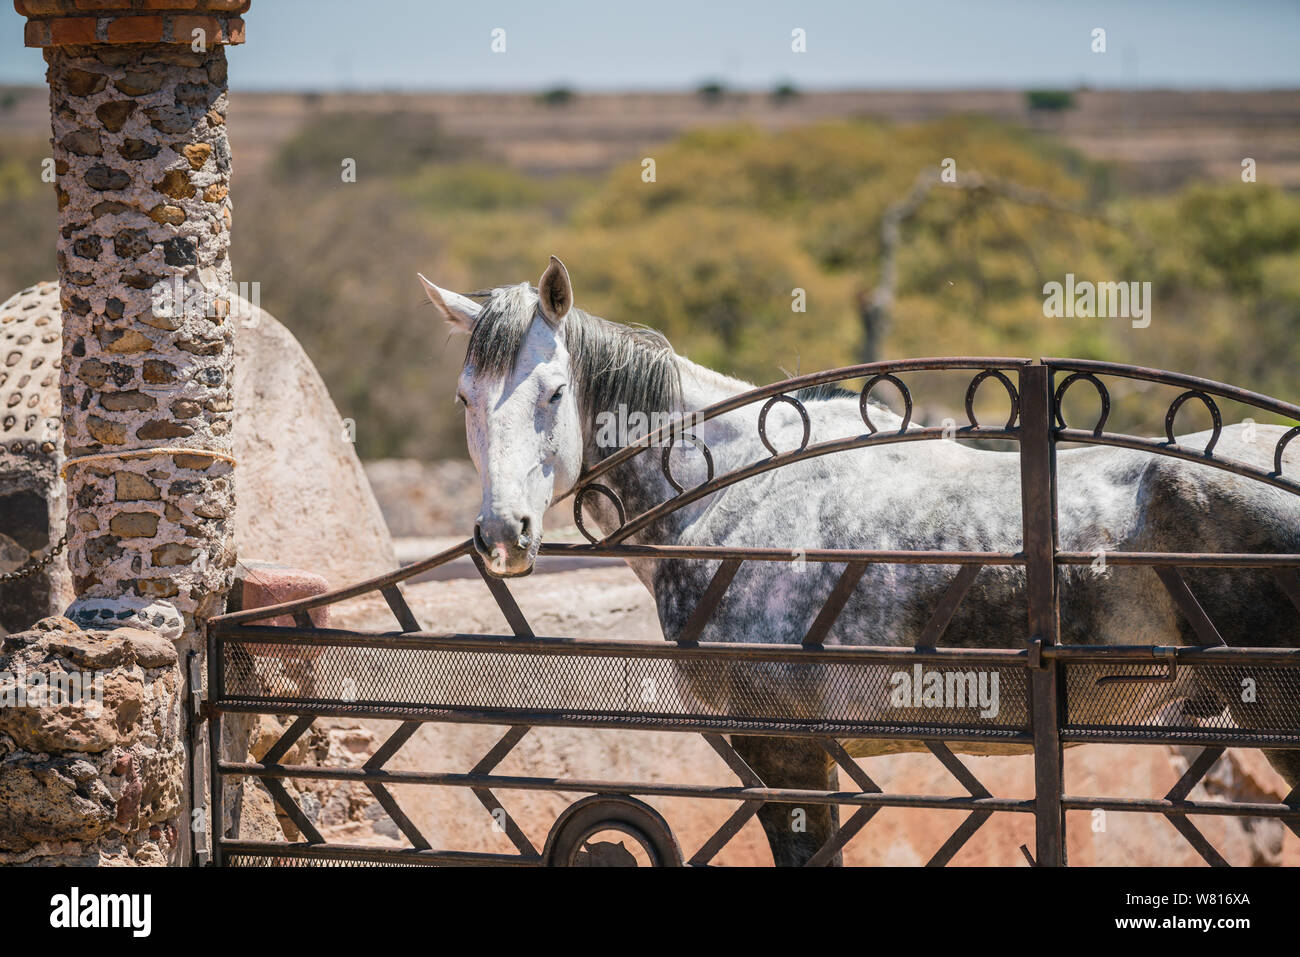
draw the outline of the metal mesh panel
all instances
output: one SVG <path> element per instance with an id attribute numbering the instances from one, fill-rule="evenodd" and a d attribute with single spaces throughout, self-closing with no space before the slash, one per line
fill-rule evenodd
<path id="1" fill-rule="evenodd" d="M 1171 675 L 1166 662 L 1116 663 L 1071 663 L 1065 667 L 1066 715 L 1065 733 L 1074 730 L 1210 730 L 1264 738 L 1300 737 L 1300 667 L 1251 663 L 1180 664 Z"/>
<path id="2" fill-rule="evenodd" d="M 1023 731 L 1029 728 L 1027 684 L 1023 667 L 978 661 L 909 663 L 798 661 L 778 662 L 691 655 L 689 648 L 672 658 L 615 654 L 531 653 L 524 649 L 499 652 L 436 649 L 297 646 L 229 640 L 225 643 L 225 699 L 246 702 L 265 701 L 443 710 L 546 712 L 665 718 L 721 718 L 763 721 L 986 731 L 993 734 Z"/>
<path id="3" fill-rule="evenodd" d="M 333 859 L 314 857 L 310 858 L 287 856 L 275 856 L 240 854 L 233 854 L 226 857 L 223 862 L 226 867 L 251 867 L 322 868 L 389 867 L 409 867 L 430 866 L 407 862 L 351 860 Z"/>

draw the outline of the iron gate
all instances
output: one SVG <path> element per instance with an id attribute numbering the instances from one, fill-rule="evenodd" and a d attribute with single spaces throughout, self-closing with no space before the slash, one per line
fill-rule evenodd
<path id="1" fill-rule="evenodd" d="M 1278 803 L 1198 801 L 1188 797 L 1227 747 L 1300 749 L 1300 649 L 1227 647 L 1179 569 L 1236 568 L 1272 576 L 1300 611 L 1300 554 L 1109 553 L 1108 565 L 1152 567 L 1198 638 L 1198 646 L 1072 646 L 1059 643 L 1058 568 L 1094 563 L 1096 555 L 1060 551 L 1056 537 L 1056 447 L 1059 442 L 1112 445 L 1200 462 L 1300 495 L 1300 479 L 1283 475 L 1283 452 L 1300 428 L 1292 427 L 1275 444 L 1273 470 L 1216 456 L 1224 399 L 1300 424 L 1300 407 L 1210 380 L 1125 365 L 1062 359 L 942 358 L 873 363 L 798 377 L 727 399 L 694 417 L 696 423 L 760 401 L 759 432 L 770 456 L 722 475 L 682 489 L 667 466 L 672 440 L 692 438 L 673 423 L 601 462 L 578 482 L 573 511 L 588 544 L 543 544 L 540 555 L 716 561 L 712 581 L 682 632 L 665 642 L 536 636 L 503 582 L 487 575 L 470 541 L 399 571 L 309 599 L 218 616 L 207 623 L 213 861 L 218 864 L 327 863 L 534 865 L 573 863 L 585 839 L 604 827 L 632 836 L 653 863 L 707 865 L 765 803 L 844 806 L 855 809 L 809 863 L 827 863 L 884 806 L 965 812 L 929 863 L 945 865 L 994 812 L 1033 814 L 1037 842 L 1030 863 L 1065 865 L 1065 811 L 1099 809 L 1163 814 L 1210 865 L 1226 863 L 1188 816 L 1274 817 L 1300 836 L 1300 788 Z M 791 549 L 635 545 L 625 541 L 665 515 L 722 488 L 794 461 L 850 449 L 939 438 L 1018 442 L 1024 540 L 1019 552 L 800 550 L 799 561 L 841 563 L 845 569 L 801 641 L 782 646 L 702 642 L 698 639 L 742 562 L 792 562 Z M 532 727 L 653 730 L 702 735 L 736 775 L 737 783 L 719 786 L 502 775 L 494 771 Z M 823 639 L 871 563 L 952 565 L 958 569 L 914 648 L 826 645 Z M 1061 748 L 1078 743 L 1193 745 L 1203 749 L 1169 793 L 1144 799 L 1071 795 L 1065 789 Z M 453 634 L 424 631 L 407 604 L 399 583 L 465 555 L 473 559 L 514 634 Z M 467 788 L 504 829 L 517 854 L 434 849 L 392 796 L 393 784 Z M 944 630 L 985 565 L 1023 567 L 1028 594 L 1028 626 L 1003 649 L 941 648 Z M 363 783 L 410 845 L 388 848 L 328 843 L 281 783 L 288 778 Z M 890 674 L 920 665 L 950 673 L 972 668 L 998 676 L 1002 707 L 989 718 L 959 707 L 904 718 L 887 707 Z M 838 791 L 771 787 L 749 767 L 727 740 L 732 734 L 806 738 L 823 749 L 857 789 Z M 853 738 L 922 741 L 968 793 L 963 796 L 885 794 L 843 746 Z M 384 766 L 424 723 L 497 725 L 509 729 L 474 767 L 462 773 L 389 770 Z M 399 727 L 361 768 L 334 768 L 279 763 L 318 717 L 396 719 Z M 222 782 L 239 777 L 258 779 L 304 836 L 298 843 L 251 841 L 228 836 Z M 1200 717 L 1149 714 L 1147 688 L 1171 682 L 1227 688 L 1247 677 L 1269 689 L 1264 706 Z M 1152 382 L 1180 390 L 1167 409 L 1165 441 L 1104 431 L 1112 402 L 1106 379 Z M 814 444 L 798 389 L 863 378 L 862 434 Z M 948 746 L 955 743 L 1032 751 L 1036 765 L 1033 799 L 994 797 Z M 661 467 L 677 494 L 633 517 L 599 477 L 667 437 Z M 966 426 L 910 428 L 913 400 L 903 374 L 973 372 L 965 393 Z M 702 846 L 685 855 L 666 821 L 639 796 L 731 801 L 737 809 Z M 542 849 L 533 846 L 496 794 L 510 789 L 591 794 L 563 812 Z M 236 713 L 292 716 L 294 721 L 260 761 L 228 762 L 222 754 L 222 718 Z M 397 619 L 397 631 L 371 633 L 315 627 L 311 610 L 378 591 Z M 792 404 L 805 424 L 799 448 L 778 452 L 765 433 L 766 412 L 778 402 Z M 1175 415 L 1194 398 L 1213 418 L 1212 438 L 1204 449 L 1183 448 L 1174 440 Z M 1091 430 L 1068 426 L 1061 407 L 1066 391 L 1082 380 L 1096 389 L 1101 412 Z M 881 432 L 871 421 L 867 398 L 883 382 L 896 388 L 905 410 L 902 429 Z M 978 390 L 990 378 L 1005 388 L 1011 409 L 1004 425 L 981 425 L 974 410 Z M 599 541 L 582 525 L 581 504 L 592 493 L 610 498 L 621 525 Z M 258 624 L 272 617 L 292 616 L 292 628 Z"/>

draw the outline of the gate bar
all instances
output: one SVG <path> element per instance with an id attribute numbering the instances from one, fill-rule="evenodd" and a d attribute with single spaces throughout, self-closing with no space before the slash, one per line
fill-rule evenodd
<path id="1" fill-rule="evenodd" d="M 1021 401 L 1020 444 L 1023 550 L 1026 557 L 1029 643 L 1039 648 L 1056 646 L 1059 633 L 1059 613 L 1057 596 L 1055 449 L 1051 430 L 1052 388 L 1050 369 L 1042 364 L 1019 368 L 1019 389 Z M 1061 800 L 1064 792 L 1062 745 L 1060 733 L 1059 664 L 1049 659 L 1031 671 L 1030 694 L 1033 716 L 1036 811 L 1036 862 L 1042 866 L 1066 866 L 1064 813 Z"/>

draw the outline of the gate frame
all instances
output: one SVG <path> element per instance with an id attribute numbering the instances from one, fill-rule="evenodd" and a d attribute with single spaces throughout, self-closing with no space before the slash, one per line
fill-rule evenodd
<path id="1" fill-rule="evenodd" d="M 1272 732 L 1130 725 L 1066 731 L 1065 672 L 1071 665 L 1122 662 L 1170 669 L 1247 662 L 1283 668 L 1300 681 L 1300 649 L 1227 647 L 1178 572 L 1178 567 L 1268 567 L 1300 611 L 1300 554 L 1108 553 L 1108 564 L 1151 566 L 1201 639 L 1202 646 L 1060 646 L 1058 565 L 1091 564 L 1092 554 L 1060 552 L 1057 529 L 1056 447 L 1060 441 L 1126 447 L 1207 464 L 1300 494 L 1300 483 L 1282 476 L 1283 451 L 1300 430 L 1297 424 L 1277 442 L 1273 473 L 1213 456 L 1222 425 L 1215 395 L 1300 422 L 1300 407 L 1210 380 L 1133 366 L 1082 360 L 953 357 L 872 363 L 803 376 L 751 390 L 691 415 L 695 423 L 765 399 L 758 430 L 772 457 L 716 477 L 707 450 L 708 478 L 699 486 L 683 490 L 668 471 L 667 454 L 675 440 L 695 441 L 674 422 L 607 458 L 580 478 L 573 491 L 575 517 L 588 545 L 542 544 L 539 555 L 715 560 L 721 564 L 680 636 L 662 643 L 537 638 L 503 582 L 488 575 L 469 541 L 398 571 L 310 598 L 215 617 L 207 622 L 212 864 L 244 856 L 363 862 L 533 864 L 546 862 L 506 812 L 506 830 L 520 855 L 432 850 L 383 785 L 394 782 L 469 787 L 490 812 L 505 811 L 490 789 L 565 790 L 610 796 L 663 795 L 739 800 L 740 808 L 689 862 L 706 863 L 765 802 L 856 805 L 857 809 L 813 860 L 829 861 L 883 805 L 960 809 L 971 812 L 930 862 L 945 864 L 994 811 L 1029 812 L 1035 815 L 1036 855 L 1021 847 L 1032 865 L 1065 866 L 1065 811 L 1096 808 L 1164 814 L 1209 864 L 1226 863 L 1188 819 L 1187 813 L 1277 817 L 1300 836 L 1300 787 L 1276 804 L 1189 801 L 1187 796 L 1227 747 L 1300 749 L 1300 726 Z M 693 720 L 653 713 L 594 716 L 560 709 L 487 709 L 378 701 L 359 707 L 335 700 L 232 695 L 226 679 L 226 646 L 240 644 L 393 649 L 700 660 L 858 663 L 933 660 L 1024 667 L 1028 677 L 1029 729 L 995 739 L 1033 745 L 1036 796 L 1031 800 L 993 798 L 944 742 L 990 740 L 990 733 L 956 727 L 818 725 L 821 730 L 781 719 L 729 715 Z M 1022 549 L 1014 553 L 827 549 L 804 553 L 808 561 L 845 563 L 845 570 L 801 643 L 762 646 L 697 641 L 742 561 L 790 561 L 791 549 L 628 545 L 624 540 L 665 514 L 738 481 L 802 458 L 871 445 L 939 438 L 1018 440 L 1021 466 Z M 520 778 L 491 773 L 532 726 L 657 728 L 702 734 L 742 781 L 739 788 Z M 958 565 L 960 569 L 915 648 L 822 645 L 822 640 L 870 562 Z M 1168 795 L 1156 800 L 1091 798 L 1066 794 L 1062 751 L 1066 741 L 1080 743 L 1200 744 L 1205 748 Z M 513 637 L 421 632 L 398 583 L 468 554 L 514 632 Z M 294 777 L 363 781 L 413 846 L 407 850 L 327 844 L 279 782 Z M 984 564 L 1022 565 L 1026 570 L 1027 640 L 1020 649 L 939 649 L 938 639 Z M 857 792 L 811 792 L 767 787 L 721 735 L 729 733 L 812 737 L 861 789 Z M 921 740 L 970 793 L 970 798 L 884 794 L 837 742 L 853 737 Z M 386 771 L 382 767 L 425 721 L 496 724 L 511 729 L 468 775 Z M 345 714 L 404 722 L 362 769 L 322 769 L 278 764 L 315 717 Z M 304 844 L 239 841 L 226 837 L 222 785 L 226 776 L 256 776 L 308 839 Z M 1167 442 L 1103 432 L 1111 400 L 1099 376 L 1139 379 L 1184 388 L 1166 414 Z M 897 372 L 977 369 L 965 396 L 969 426 L 955 431 L 909 427 L 913 399 Z M 808 416 L 794 392 L 806 387 L 866 377 L 859 405 L 868 433 L 809 447 Z M 633 518 L 597 477 L 668 437 L 661 467 L 677 495 Z M 298 716 L 260 763 L 222 761 L 221 715 L 240 712 Z M 309 611 L 375 591 L 384 596 L 402 630 L 383 634 L 317 628 Z M 1204 403 L 1215 421 L 1212 439 L 1200 454 L 1177 446 L 1173 418 L 1189 397 Z M 765 436 L 766 411 L 778 401 L 793 404 L 805 421 L 804 442 L 793 452 L 778 453 Z M 1088 380 L 1098 391 L 1102 412 L 1093 430 L 1070 429 L 1060 411 L 1063 395 L 1078 380 Z M 907 409 L 901 430 L 883 435 L 871 422 L 866 400 L 876 383 L 895 385 Z M 1001 380 L 1011 400 L 1011 416 L 1001 429 L 979 425 L 972 406 L 978 387 L 989 376 Z M 611 497 L 621 526 L 598 541 L 581 523 L 582 500 L 592 491 Z M 291 629 L 255 624 L 285 614 L 296 622 Z M 1163 680 L 1157 675 L 1117 680 Z"/>

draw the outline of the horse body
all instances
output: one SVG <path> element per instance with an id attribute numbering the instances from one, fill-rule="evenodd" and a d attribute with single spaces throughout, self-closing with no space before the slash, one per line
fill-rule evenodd
<path id="1" fill-rule="evenodd" d="M 797 643 L 807 631 L 844 565 L 799 562 L 799 551 L 829 549 L 1017 552 L 1021 547 L 1020 459 L 1017 453 L 979 450 L 955 441 L 928 441 L 869 447 L 795 462 L 720 490 L 630 539 L 638 543 L 791 548 L 791 563 L 749 562 L 741 567 L 700 640 Z M 1094 447 L 1060 451 L 1057 462 L 1060 549 L 1098 554 L 1096 564 L 1062 569 L 1062 642 L 1084 644 L 1195 644 L 1197 639 L 1150 568 L 1105 566 L 1105 554 L 1119 551 L 1300 552 L 1300 499 L 1283 491 L 1213 468 L 1118 448 Z M 873 564 L 826 637 L 829 644 L 909 646 L 915 643 L 956 572 L 955 566 Z M 1017 647 L 1027 638 L 1024 575 L 1019 567 L 988 565 L 944 633 L 945 647 Z M 1204 600 L 1222 613 L 1214 618 L 1228 644 L 1300 646 L 1300 624 L 1280 589 L 1261 597 L 1261 587 L 1240 588 L 1240 571 L 1230 587 L 1211 589 Z M 654 594 L 666 638 L 680 633 L 716 570 L 717 563 L 675 560 L 632 563 Z M 720 474 L 769 456 L 758 437 L 757 407 L 747 406 L 696 427 Z M 605 478 L 634 514 L 675 494 L 663 477 L 656 449 L 640 455 Z M 811 423 L 811 444 L 863 432 L 856 398 L 804 401 Z M 1272 448 L 1284 430 L 1273 426 L 1228 426 L 1217 445 L 1222 456 L 1269 469 Z M 769 414 L 765 430 L 777 449 L 796 449 L 802 438 L 802 421 L 792 408 L 778 403 Z M 752 387 L 716 376 L 712 389 L 685 389 L 687 412 Z M 672 454 L 673 475 L 686 487 L 706 478 L 702 459 L 685 448 Z M 888 410 L 871 409 L 872 420 L 884 434 L 898 429 L 903 421 Z M 595 523 L 611 532 L 617 522 L 601 499 L 591 495 Z M 1202 448 L 1210 438 L 1209 432 L 1178 437 L 1180 447 Z M 686 384 L 696 377 L 692 365 L 681 359 Z"/>
<path id="2" fill-rule="evenodd" d="M 791 548 L 792 563 L 750 561 L 742 565 L 699 638 L 705 641 L 792 643 L 801 641 L 845 566 L 798 561 L 799 550 L 824 549 L 1018 552 L 1021 546 L 1020 458 L 1014 453 L 978 450 L 952 440 L 878 445 L 795 462 L 734 484 L 678 509 L 628 539 L 631 543 Z M 614 450 L 597 446 L 594 420 L 617 398 L 687 414 L 753 387 L 677 357 L 666 343 L 573 311 L 567 270 L 553 258 L 535 294 L 521 286 L 492 297 L 486 307 L 425 283 L 444 316 L 473 335 L 458 390 L 468 410 L 467 436 L 485 491 L 474 540 L 491 572 L 505 576 L 530 572 L 540 535 L 540 516 L 577 476 Z M 1118 448 L 1094 447 L 1057 453 L 1059 547 L 1099 555 L 1098 565 L 1061 569 L 1061 641 L 1096 644 L 1196 644 L 1195 635 L 1151 568 L 1103 566 L 1108 551 L 1300 552 L 1300 497 L 1206 466 Z M 827 635 L 826 644 L 909 646 L 915 643 L 958 570 L 953 566 L 871 563 Z M 1300 646 L 1300 622 L 1286 597 L 1265 571 L 1208 569 L 1186 577 L 1229 645 Z M 1028 638 L 1024 570 L 1014 565 L 985 565 L 942 636 L 944 647 L 1017 648 Z M 733 736 L 733 746 L 769 786 L 836 789 L 836 768 L 820 749 L 792 739 Z M 654 595 L 665 638 L 680 634 L 711 582 L 718 562 L 661 560 L 629 562 Z M 718 475 L 769 456 L 759 437 L 757 406 L 749 405 L 694 426 L 693 433 L 710 451 Z M 788 807 L 770 803 L 758 812 L 778 864 L 803 863 L 816 853 L 838 826 L 835 807 L 810 808 L 803 832 L 790 829 Z M 608 471 L 602 478 L 633 516 L 675 495 L 660 466 L 660 449 L 651 449 Z M 864 429 L 856 398 L 809 398 L 810 443 L 859 435 Z M 1265 467 L 1281 429 L 1225 427 L 1217 448 L 1224 457 Z M 1184 681 L 1143 690 L 1149 712 L 1190 701 L 1204 713 L 1219 713 L 1233 701 L 1219 689 L 1189 687 Z M 770 409 L 765 430 L 776 449 L 796 449 L 803 439 L 803 419 L 787 404 L 777 403 Z M 670 455 L 673 476 L 686 488 L 706 480 L 704 458 L 683 442 Z M 774 680 L 768 690 L 805 709 L 827 690 L 816 683 L 784 687 Z M 598 496 L 587 496 L 589 520 L 608 534 L 619 526 L 613 506 Z M 1293 786 L 1300 785 L 1300 755 L 1271 751 L 1268 756 Z M 858 755 L 920 748 L 908 742 L 856 742 Z M 884 408 L 871 408 L 872 421 L 883 434 L 902 428 L 902 420 Z M 586 374 L 566 392 L 556 378 L 564 368 Z M 1209 433 L 1179 437 L 1180 447 L 1204 448 Z M 969 745 L 957 749 L 986 754 L 1003 748 Z M 619 375 L 643 379 L 643 389 L 618 381 Z M 701 700 L 726 692 L 700 686 Z"/>

